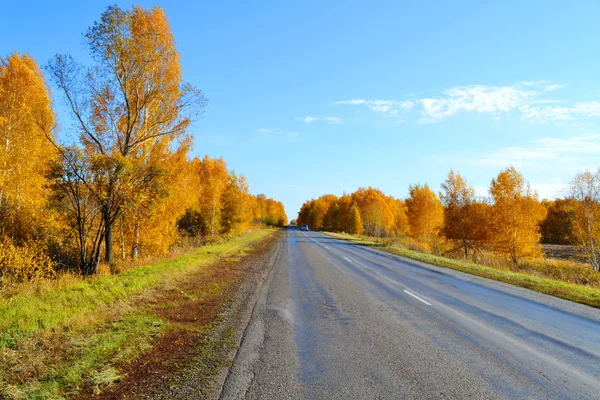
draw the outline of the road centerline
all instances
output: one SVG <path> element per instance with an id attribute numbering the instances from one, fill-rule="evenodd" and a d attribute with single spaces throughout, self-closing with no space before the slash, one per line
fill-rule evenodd
<path id="1" fill-rule="evenodd" d="M 344 256 L 342 256 L 344 259 L 351 263 L 352 263 L 352 260 Z"/>
<path id="2" fill-rule="evenodd" d="M 406 290 L 404 290 L 405 293 L 409 295 L 423 303 L 429 306 L 433 305 L 432 304 L 428 302 L 416 295 Z"/>

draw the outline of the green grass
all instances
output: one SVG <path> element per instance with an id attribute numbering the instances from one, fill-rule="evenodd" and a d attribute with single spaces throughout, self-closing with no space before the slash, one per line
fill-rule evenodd
<path id="1" fill-rule="evenodd" d="M 533 273 L 517 272 L 501 268 L 495 268 L 482 265 L 419 252 L 400 247 L 386 245 L 362 238 L 346 234 L 332 233 L 327 233 L 327 235 L 359 245 L 376 247 L 382 251 L 423 262 L 507 283 L 594 307 L 600 308 L 600 289 L 586 285 L 571 283 L 539 276 Z"/>
<path id="2" fill-rule="evenodd" d="M 144 307 L 144 299 L 151 298 L 154 290 L 184 277 L 188 271 L 207 267 L 219 260 L 236 256 L 249 250 L 251 244 L 264 239 L 274 231 L 261 230 L 223 243 L 199 248 L 189 253 L 160 262 L 131 269 L 117 275 L 104 276 L 88 279 L 79 279 L 68 285 L 57 287 L 50 286 L 38 292 L 0 298 L 0 398 L 30 399 L 49 399 L 68 397 L 86 386 L 102 389 L 120 378 L 118 372 L 112 367 L 113 363 L 131 360 L 151 347 L 152 340 L 168 328 L 158 316 L 148 313 Z M 218 288 L 209 287 L 202 295 L 211 296 Z"/>

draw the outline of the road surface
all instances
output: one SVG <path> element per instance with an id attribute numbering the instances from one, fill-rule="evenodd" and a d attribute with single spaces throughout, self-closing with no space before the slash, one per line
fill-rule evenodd
<path id="1" fill-rule="evenodd" d="M 315 232 L 288 231 L 280 246 L 273 269 L 262 291 L 221 395 L 222 399 L 468 399 L 503 398 L 556 399 L 600 399 L 600 311 L 595 309 L 512 286 L 402 258 L 340 241 Z"/>

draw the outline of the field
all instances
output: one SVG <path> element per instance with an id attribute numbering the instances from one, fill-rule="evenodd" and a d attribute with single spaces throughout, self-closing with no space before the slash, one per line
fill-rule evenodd
<path id="1" fill-rule="evenodd" d="M 566 260 L 578 262 L 582 263 L 586 263 L 585 256 L 581 248 L 575 246 L 563 245 L 546 244 L 542 244 L 542 249 L 544 256 L 548 259 L 553 259 Z"/>

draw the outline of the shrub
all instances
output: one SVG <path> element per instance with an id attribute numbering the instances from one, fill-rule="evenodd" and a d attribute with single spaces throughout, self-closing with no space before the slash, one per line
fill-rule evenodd
<path id="1" fill-rule="evenodd" d="M 410 250 L 428 254 L 432 254 L 432 250 L 429 244 L 423 242 L 415 241 L 417 240 L 413 241 L 409 241 L 406 243 L 406 247 Z"/>
<path id="2" fill-rule="evenodd" d="M 9 239 L 5 238 L 0 243 L 0 288 L 5 288 L 15 283 L 30 281 L 39 278 L 52 278 L 56 276 L 54 264 L 51 258 L 46 254 L 44 246 L 37 243 L 30 243 L 25 246 L 17 246 Z"/>

